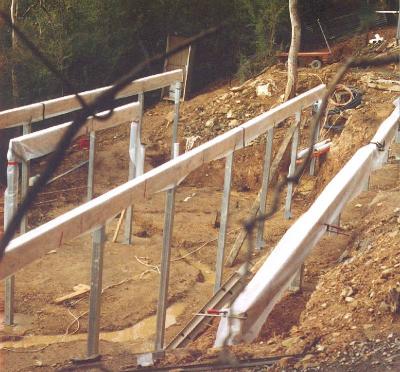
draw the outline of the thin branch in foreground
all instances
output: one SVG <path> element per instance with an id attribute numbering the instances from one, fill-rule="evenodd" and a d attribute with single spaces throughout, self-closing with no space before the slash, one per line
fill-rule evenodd
<path id="1" fill-rule="evenodd" d="M 67 129 L 47 163 L 46 168 L 32 187 L 27 193 L 8 225 L 0 242 L 0 257 L 3 257 L 6 247 L 17 231 L 23 218 L 36 199 L 38 194 L 45 186 L 52 175 L 56 170 L 63 159 L 70 144 L 75 135 L 84 124 L 86 120 L 89 116 L 94 116 L 100 108 L 106 107 L 109 111 L 107 115 L 99 117 L 102 119 L 107 119 L 112 115 L 117 93 L 131 83 L 145 67 L 164 60 L 169 57 L 183 50 L 189 46 L 221 30 L 224 25 L 213 27 L 190 38 L 185 42 L 167 52 L 159 53 L 152 57 L 147 59 L 133 67 L 128 73 L 116 81 L 114 85 L 97 97 L 92 103 L 88 104 L 77 94 L 75 94 L 83 109 L 76 116 L 72 123 Z M 19 28 L 13 25 L 8 15 L 0 10 L 0 16 L 8 25 L 14 29 L 23 42 L 40 61 L 59 79 L 68 86 L 72 88 L 68 81 L 66 81 L 49 60 L 40 51 Z"/>

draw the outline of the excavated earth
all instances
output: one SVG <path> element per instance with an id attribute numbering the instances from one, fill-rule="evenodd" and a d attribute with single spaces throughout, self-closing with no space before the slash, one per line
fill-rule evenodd
<path id="1" fill-rule="evenodd" d="M 341 222 L 346 235 L 326 235 L 313 251 L 306 263 L 303 290 L 298 293 L 287 294 L 275 308 L 254 345 L 236 345 L 231 349 L 239 359 L 284 355 L 273 369 L 359 370 L 385 367 L 397 369 L 400 329 L 394 296 L 400 286 L 397 280 L 400 270 L 400 201 L 398 149 L 394 147 L 388 165 L 372 177 L 370 189 L 349 204 L 343 214 Z M 69 359 L 85 356 L 86 343 L 88 295 L 58 305 L 53 300 L 73 291 L 73 286 L 89 283 L 91 246 L 89 234 L 69 242 L 59 249 L 48 248 L 50 253 L 16 273 L 16 326 L 0 329 L 0 368 L 9 371 L 54 370 L 60 368 L 75 370 Z M 115 370 L 135 362 L 134 353 L 153 349 L 165 199 L 162 192 L 134 205 L 134 233 L 132 246 L 122 244 L 124 232 L 122 227 L 116 243 L 111 242 L 119 217 L 107 223 L 107 241 L 105 250 L 101 324 L 101 354 L 104 367 Z M 214 223 L 221 203 L 224 169 L 224 162 L 220 160 L 205 165 L 187 177 L 177 191 L 166 337 L 169 341 L 212 295 L 218 230 Z M 396 93 L 370 88 L 361 79 L 367 75 L 388 79 L 398 79 L 397 65 L 382 68 L 352 69 L 342 83 L 362 90 L 362 104 L 344 112 L 345 127 L 339 134 L 322 128 L 321 138 L 332 138 L 331 151 L 320 161 L 316 178 L 304 174 L 295 191 L 292 221 L 283 218 L 284 193 L 281 196 L 281 209 L 266 223 L 265 236 L 268 249 L 254 256 L 254 263 L 263 260 L 296 218 L 308 208 L 325 186 L 359 147 L 368 143 L 380 124 L 391 113 Z M 222 81 L 191 100 L 182 103 L 179 130 L 181 152 L 206 141 L 280 104 L 286 81 L 285 69 L 277 64 L 245 83 L 227 84 Z M 265 143 L 262 138 L 235 155 L 227 251 L 231 248 L 243 220 L 247 215 L 261 183 L 261 173 Z M 98 134 L 95 170 L 95 194 L 100 195 L 127 180 L 129 128 L 128 124 Z M 29 216 L 29 227 L 33 228 L 85 202 L 87 168 L 83 168 L 53 183 L 41 194 Z M 162 102 L 146 109 L 143 127 L 143 141 L 146 147 L 146 171 L 169 160 L 172 103 Z M 211 349 L 217 322 L 213 322 L 207 331 L 186 349 L 168 353 L 163 363 L 170 364 L 215 361 L 221 351 Z M 329 81 L 340 66 L 336 63 L 317 71 L 301 68 L 299 76 L 299 93 Z M 337 45 L 338 59 L 355 50 L 364 55 L 377 55 L 378 51 L 365 46 L 365 35 L 360 35 Z M 74 144 L 59 170 L 58 175 L 87 158 L 87 151 Z M 308 109 L 301 124 L 301 148 L 307 145 L 311 113 Z M 290 119 L 275 130 L 274 154 L 278 148 L 290 124 Z M 394 30 L 386 29 L 383 33 L 389 42 L 378 53 L 392 51 Z M 257 86 L 269 84 L 271 96 L 256 96 Z M 225 268 L 225 279 L 244 261 L 245 253 L 243 249 L 234 268 Z M 31 174 L 39 173 L 44 166 L 46 158 L 32 163 Z M 285 157 L 280 169 L 281 176 L 287 172 L 289 157 Z M 300 354 L 298 358 L 284 357 L 292 354 Z"/>

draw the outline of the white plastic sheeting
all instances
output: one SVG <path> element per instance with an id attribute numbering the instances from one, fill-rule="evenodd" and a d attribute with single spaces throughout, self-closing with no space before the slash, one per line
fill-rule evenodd
<path id="1" fill-rule="evenodd" d="M 74 94 L 23 106 L 0 112 L 0 128 L 4 128 L 18 126 L 25 124 L 33 123 L 77 110 L 81 109 L 81 105 Z M 116 98 L 120 98 L 127 97 L 150 91 L 159 89 L 170 85 L 174 83 L 183 81 L 183 72 L 180 68 L 176 70 L 170 71 L 138 79 L 133 81 L 116 95 Z M 93 90 L 78 93 L 87 103 L 91 103 L 95 99 L 102 93 L 111 88 L 111 85 Z"/>
<path id="2" fill-rule="evenodd" d="M 363 190 L 363 186 L 373 170 L 382 166 L 385 158 L 385 152 L 398 130 L 400 114 L 398 99 L 395 103 L 396 107 L 392 113 L 381 125 L 371 142 L 379 143 L 378 145 L 371 143 L 359 149 L 349 161 L 326 187 L 307 212 L 300 217 L 285 234 L 257 273 L 229 308 L 229 314 L 237 316 L 245 316 L 246 319 L 230 318 L 222 318 L 219 325 L 214 346 L 219 348 L 225 344 L 235 344 L 243 342 L 252 342 L 258 335 L 269 314 L 284 292 L 312 249 L 326 232 L 327 228 L 326 224 L 333 224 L 349 200 L 350 200 Z M 379 144 L 385 146 L 379 150 Z"/>
<path id="3" fill-rule="evenodd" d="M 92 231 L 102 225 L 108 220 L 127 207 L 155 193 L 172 187 L 194 170 L 206 163 L 223 157 L 233 151 L 243 148 L 256 137 L 263 135 L 276 124 L 286 119 L 305 108 L 310 106 L 320 99 L 326 91 L 325 85 L 320 85 L 249 121 L 181 155 L 118 187 L 56 218 L 51 221 L 12 240 L 7 247 L 0 265 L 0 279 L 12 274 L 54 248 L 61 247 L 63 243 L 87 232 Z"/>
<path id="4" fill-rule="evenodd" d="M 73 122 L 70 122 L 55 126 L 32 133 L 15 138 L 10 140 L 9 147 L 9 152 L 12 160 L 24 161 L 28 161 L 35 158 L 46 155 L 54 151 L 59 141 L 72 123 Z M 95 117 L 89 117 L 84 124 L 79 130 L 75 137 L 77 137 L 116 126 L 127 122 L 139 120 L 139 103 L 135 102 L 116 108 L 111 116 L 104 120 L 100 120 Z M 108 112 L 98 113 L 98 116 L 105 116 Z"/>

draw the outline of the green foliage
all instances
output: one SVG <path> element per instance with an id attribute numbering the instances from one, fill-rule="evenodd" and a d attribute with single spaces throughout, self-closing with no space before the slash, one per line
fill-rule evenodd
<path id="1" fill-rule="evenodd" d="M 287 45 L 290 39 L 290 22 L 288 14 L 288 0 L 116 0 L 19 0 L 17 24 L 54 64 L 78 91 L 108 84 L 141 60 L 164 50 L 167 35 L 175 33 L 186 36 L 191 36 L 214 25 L 224 25 L 223 29 L 215 35 L 201 42 L 197 48 L 195 74 L 200 85 L 237 71 L 241 78 L 246 79 L 257 73 L 273 59 L 279 44 Z M 11 65 L 16 68 L 20 95 L 19 105 L 70 93 L 21 43 L 16 51 L 12 51 L 10 30 L 0 24 L 0 98 L 3 108 L 10 105 L 11 90 L 10 77 Z M 347 10 L 365 4 L 368 0 L 357 0 L 346 3 L 338 0 L 300 0 L 300 10 L 305 22 L 321 15 L 333 16 L 332 12 Z M 143 75 L 160 72 L 162 64 L 147 68 Z M 9 13 L 11 0 L 0 0 L 0 8 Z M 370 0 L 370 5 L 378 2 Z"/>
<path id="2" fill-rule="evenodd" d="M 288 1 L 276 0 L 243 0 L 243 9 L 247 14 L 249 35 L 248 50 L 244 52 L 240 51 L 238 69 L 236 76 L 242 81 L 246 80 L 258 73 L 267 66 L 274 62 L 274 58 L 277 48 L 276 38 L 278 29 L 285 34 L 290 28 L 290 22 L 288 14 Z"/>

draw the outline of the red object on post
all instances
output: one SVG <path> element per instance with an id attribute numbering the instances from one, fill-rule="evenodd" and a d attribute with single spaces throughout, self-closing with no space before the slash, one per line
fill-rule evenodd
<path id="1" fill-rule="evenodd" d="M 207 313 L 210 314 L 220 315 L 221 314 L 226 314 L 227 311 L 225 310 L 220 310 L 211 308 L 207 310 Z"/>
<path id="2" fill-rule="evenodd" d="M 79 138 L 78 137 L 77 144 L 79 149 L 82 150 L 88 150 L 90 145 L 90 142 L 88 137 L 87 136 L 83 136 Z"/>

